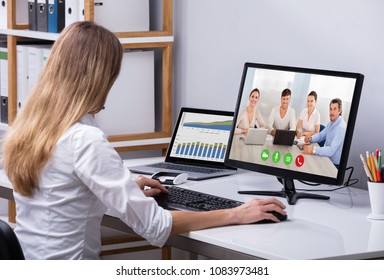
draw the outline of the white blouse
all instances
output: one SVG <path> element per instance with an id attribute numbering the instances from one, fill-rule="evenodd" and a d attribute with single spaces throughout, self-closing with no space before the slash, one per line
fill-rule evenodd
<path id="1" fill-rule="evenodd" d="M 316 125 L 320 125 L 320 114 L 316 107 L 310 116 L 309 120 L 308 117 L 308 108 L 305 108 L 302 112 L 300 118 L 301 121 L 302 119 L 302 131 L 305 132 L 311 132 L 315 131 L 315 129 Z"/>
<path id="2" fill-rule="evenodd" d="M 27 259 L 98 259 L 101 250 L 100 233 L 100 222 L 107 209 L 111 209 L 115 214 L 138 234 L 144 237 L 153 245 L 160 246 L 164 245 L 170 233 L 172 225 L 172 217 L 170 212 L 159 207 L 153 198 L 146 197 L 136 183 L 135 179 L 128 169 L 123 166 L 122 160 L 110 144 L 101 130 L 96 127 L 92 116 L 88 115 L 68 129 L 59 140 L 54 150 L 53 155 L 43 170 L 39 180 L 39 190 L 31 197 L 26 197 L 14 192 L 17 213 L 15 230 Z"/>
<path id="3" fill-rule="evenodd" d="M 236 134 L 241 134 L 242 129 L 254 128 L 256 124 L 256 128 L 266 127 L 265 123 L 260 113 L 255 107 L 253 117 L 250 121 L 248 115 L 247 108 L 244 108 L 239 114 L 237 119 L 235 131 Z"/>

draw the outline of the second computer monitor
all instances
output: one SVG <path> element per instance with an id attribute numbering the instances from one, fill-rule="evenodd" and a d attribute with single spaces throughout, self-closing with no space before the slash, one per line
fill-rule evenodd
<path id="1" fill-rule="evenodd" d="M 254 63 L 245 63 L 235 110 L 234 121 L 225 163 L 231 166 L 274 175 L 284 179 L 295 179 L 327 184 L 340 185 L 343 181 L 353 134 L 363 80 L 363 75 L 356 73 L 275 65 L 270 65 Z M 265 145 L 245 145 L 243 135 L 247 133 L 247 128 L 267 128 L 269 133 Z M 281 129 L 292 130 L 296 132 L 295 140 L 293 145 L 277 145 L 273 143 L 276 131 Z M 319 138 L 319 130 L 325 130 L 327 139 Z M 312 136 L 312 143 L 306 142 L 305 135 Z M 311 146 L 310 152 L 305 151 L 306 145 Z"/>

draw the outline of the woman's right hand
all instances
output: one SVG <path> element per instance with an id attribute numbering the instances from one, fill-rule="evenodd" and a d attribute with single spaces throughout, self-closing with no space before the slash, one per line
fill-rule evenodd
<path id="1" fill-rule="evenodd" d="M 288 215 L 284 209 L 287 207 L 284 204 L 275 198 L 269 198 L 267 199 L 254 199 L 238 207 L 232 209 L 236 217 L 237 224 L 245 224 L 254 223 L 263 220 L 267 219 L 271 220 L 275 222 L 279 222 L 281 221 L 272 214 L 268 212 L 276 211 L 282 215 Z"/>
<path id="2" fill-rule="evenodd" d="M 241 134 L 247 135 L 248 133 L 248 129 L 247 128 L 243 128 L 241 132 Z"/>
<path id="3" fill-rule="evenodd" d="M 274 211 L 282 215 L 286 215 L 284 204 L 275 198 L 269 198 L 267 199 L 254 199 L 235 208 L 220 210 L 216 210 L 204 212 L 182 211 L 171 211 L 172 219 L 172 228 L 171 235 L 197 230 L 222 226 L 240 224 L 249 224 L 261 221 L 267 219 L 276 222 L 281 221 L 270 212 Z"/>

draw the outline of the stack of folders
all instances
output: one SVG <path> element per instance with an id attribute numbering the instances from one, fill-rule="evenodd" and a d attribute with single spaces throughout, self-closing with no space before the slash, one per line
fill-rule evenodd
<path id="1" fill-rule="evenodd" d="M 381 166 L 382 166 L 382 159 L 381 150 L 376 148 L 375 152 L 371 152 L 367 151 L 365 157 L 361 154 L 360 153 L 360 157 L 362 161 L 364 169 L 368 178 L 370 182 L 383 182 L 384 172 L 383 174 L 384 171 Z"/>
<path id="2" fill-rule="evenodd" d="M 36 83 L 39 75 L 49 55 L 51 46 L 49 45 L 40 45 L 34 44 L 30 45 L 17 45 L 17 110 L 19 111 L 23 105 L 29 93 Z"/>
<path id="3" fill-rule="evenodd" d="M 32 30 L 45 32 L 60 33 L 65 26 L 65 10 L 66 12 L 65 0 L 28 0 L 28 17 L 29 29 Z"/>
<path id="4" fill-rule="evenodd" d="M 17 111 L 21 108 L 29 92 L 34 86 L 43 67 L 43 66 L 49 55 L 51 46 L 50 44 L 33 44 L 33 41 L 20 41 L 16 48 L 17 62 Z M 0 42 L 0 117 L 0 121 L 3 123 L 8 123 L 8 50 L 5 42 Z"/>
<path id="5" fill-rule="evenodd" d="M 100 24 L 114 32 L 141 31 L 149 31 L 149 0 L 98 0 L 94 2 L 94 22 Z M 67 26 L 75 22 L 85 20 L 84 11 L 84 0 L 28 0 L 28 18 L 29 29 L 37 31 L 59 33 Z M 16 0 L 19 1 L 27 1 L 27 0 Z"/>

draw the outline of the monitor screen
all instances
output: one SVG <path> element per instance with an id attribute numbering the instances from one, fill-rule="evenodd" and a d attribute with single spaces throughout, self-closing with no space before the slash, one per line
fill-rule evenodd
<path id="1" fill-rule="evenodd" d="M 216 162 L 224 164 L 224 160 L 233 120 L 233 112 L 223 111 L 216 111 L 212 110 L 206 111 L 202 109 L 193 109 L 183 108 L 174 131 L 174 136 L 171 141 L 169 150 L 168 150 L 170 158 L 181 158 L 185 160 L 198 161 Z"/>
<path id="2" fill-rule="evenodd" d="M 324 184 L 340 185 L 343 183 L 358 107 L 363 81 L 363 74 L 356 73 L 252 63 L 245 63 L 234 115 L 234 120 L 225 161 L 227 165 L 278 176 L 286 189 L 282 192 L 295 192 L 293 179 Z M 266 130 L 268 135 L 260 140 L 261 136 Z"/>

